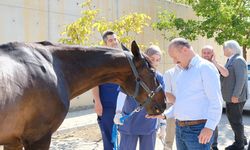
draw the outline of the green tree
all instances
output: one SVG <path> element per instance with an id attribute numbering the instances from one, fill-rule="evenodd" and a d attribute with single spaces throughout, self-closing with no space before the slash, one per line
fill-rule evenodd
<path id="1" fill-rule="evenodd" d="M 196 0 L 170 0 L 171 2 L 184 4 L 189 5 L 193 4 Z"/>
<path id="2" fill-rule="evenodd" d="M 216 41 L 220 44 L 227 40 L 233 39 L 239 42 L 243 49 L 243 55 L 246 59 L 246 52 L 247 48 L 250 48 L 250 0 L 198 0 L 196 1 L 192 1 L 191 4 L 192 7 L 199 19 L 195 20 L 189 19 L 190 20 L 185 20 L 181 18 L 176 17 L 174 14 L 167 11 L 160 12 L 158 16 L 158 21 L 154 23 L 154 27 L 158 29 L 167 31 L 175 29 L 178 31 L 179 36 L 181 36 L 191 40 L 195 40 L 199 35 L 209 38 L 213 38 L 214 37 Z"/>
<path id="3" fill-rule="evenodd" d="M 108 20 L 104 17 L 100 17 L 100 11 L 99 9 L 95 9 L 91 4 L 92 0 L 87 0 L 86 2 L 82 4 L 82 8 L 87 8 L 81 12 L 81 17 L 79 18 L 74 22 L 66 26 L 63 32 L 62 33 L 62 38 L 59 39 L 60 42 L 68 44 L 92 45 L 95 44 L 102 44 L 102 41 L 99 41 L 95 42 L 91 41 L 91 37 L 96 33 L 99 33 L 101 36 L 104 31 L 105 31 L 109 29 L 114 31 L 117 35 L 121 43 L 128 44 L 136 37 L 134 37 L 135 35 L 143 32 L 144 27 L 149 26 L 148 22 L 151 18 L 145 14 L 141 13 L 132 13 L 121 17 L 116 20 L 112 21 L 106 21 Z"/>

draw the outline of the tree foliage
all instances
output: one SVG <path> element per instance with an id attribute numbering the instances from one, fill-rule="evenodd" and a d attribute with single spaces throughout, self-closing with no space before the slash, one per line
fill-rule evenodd
<path id="1" fill-rule="evenodd" d="M 193 4 L 196 0 L 170 0 L 171 2 L 184 4 L 189 5 Z"/>
<path id="2" fill-rule="evenodd" d="M 178 32 L 179 36 L 181 36 L 191 40 L 195 40 L 199 35 L 209 38 L 213 38 L 214 37 L 216 41 L 220 44 L 227 40 L 233 39 L 237 41 L 241 44 L 243 48 L 244 56 L 246 59 L 246 49 L 250 47 L 250 0 L 198 0 L 196 1 L 191 1 L 191 5 L 196 14 L 200 18 L 195 20 L 193 19 L 185 20 L 181 18 L 176 17 L 174 14 L 167 11 L 160 12 L 158 16 L 158 21 L 154 23 L 154 27 L 160 30 L 167 30 L 165 31 L 176 29 Z"/>
<path id="3" fill-rule="evenodd" d="M 102 33 L 107 30 L 111 30 L 115 32 L 116 33 L 118 37 L 120 42 L 126 44 L 130 43 L 132 39 L 134 39 L 136 34 L 142 33 L 144 28 L 145 27 L 149 25 L 148 22 L 151 18 L 145 14 L 141 13 L 132 13 L 121 17 L 116 20 L 112 21 L 108 21 L 105 17 L 100 17 L 100 9 L 95 9 L 91 4 L 92 0 L 87 0 L 86 2 L 82 4 L 82 7 L 86 9 L 81 12 L 81 17 L 79 18 L 74 22 L 66 26 L 64 31 L 62 32 L 62 36 L 63 36 L 59 41 L 63 43 L 72 44 L 89 45 L 98 44 L 102 44 L 102 41 L 98 41 L 94 44 L 90 37 L 94 37 L 92 36 L 96 33 L 99 33 L 101 38 Z"/>

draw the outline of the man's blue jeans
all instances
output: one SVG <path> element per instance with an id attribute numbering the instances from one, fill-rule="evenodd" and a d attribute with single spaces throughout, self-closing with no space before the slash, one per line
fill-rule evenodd
<path id="1" fill-rule="evenodd" d="M 183 127 L 179 126 L 176 122 L 176 140 L 177 150 L 210 150 L 211 143 L 213 142 L 213 136 L 211 139 L 209 143 L 207 144 L 200 144 L 199 141 L 198 137 L 202 129 L 204 128 L 205 124 L 206 123 L 198 124 L 200 125 L 186 126 Z"/>

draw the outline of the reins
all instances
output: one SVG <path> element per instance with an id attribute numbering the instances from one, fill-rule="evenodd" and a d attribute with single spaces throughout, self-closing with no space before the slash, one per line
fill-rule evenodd
<path id="1" fill-rule="evenodd" d="M 114 149 L 112 150 L 118 150 L 120 149 L 119 145 L 118 134 L 118 126 L 117 124 L 113 124 L 112 131 L 112 141 L 111 141 L 114 145 Z M 127 115 L 124 115 L 124 116 L 120 118 L 120 122 L 124 124 L 125 120 L 127 119 L 135 113 L 136 113 L 140 112 L 143 108 L 143 107 L 139 105 L 139 106 L 135 108 L 132 112 Z"/>

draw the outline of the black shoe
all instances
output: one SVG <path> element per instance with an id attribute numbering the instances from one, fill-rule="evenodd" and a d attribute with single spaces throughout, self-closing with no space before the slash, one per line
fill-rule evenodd
<path id="1" fill-rule="evenodd" d="M 213 148 L 212 146 L 210 150 L 220 150 L 216 147 L 218 146 L 214 146 Z"/>
<path id="2" fill-rule="evenodd" d="M 233 144 L 225 148 L 225 150 L 245 150 L 244 147 L 245 146 L 240 146 L 235 143 L 233 143 Z"/>
<path id="3" fill-rule="evenodd" d="M 244 145 L 247 145 L 248 143 L 246 138 L 244 138 Z"/>

